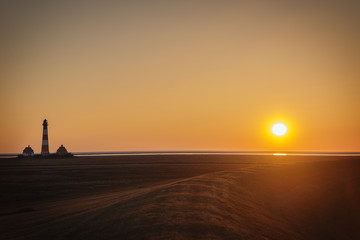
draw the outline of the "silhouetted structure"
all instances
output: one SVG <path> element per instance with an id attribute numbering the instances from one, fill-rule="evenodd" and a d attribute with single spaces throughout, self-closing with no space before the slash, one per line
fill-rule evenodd
<path id="1" fill-rule="evenodd" d="M 23 156 L 26 157 L 30 157 L 34 156 L 34 152 L 32 148 L 31 148 L 29 144 L 23 151 Z"/>
<path id="2" fill-rule="evenodd" d="M 67 155 L 68 153 L 68 152 L 64 146 L 62 144 L 58 149 L 56 153 L 58 155 Z"/>
<path id="3" fill-rule="evenodd" d="M 74 157 L 73 154 L 69 153 L 63 145 L 61 145 L 58 149 L 56 153 L 51 154 L 49 153 L 48 134 L 48 130 L 47 128 L 48 124 L 46 119 L 44 119 L 43 124 L 43 132 L 42 143 L 41 154 L 34 154 L 34 152 L 30 145 L 24 149 L 22 154 L 18 154 L 18 158 L 22 159 L 20 158 L 32 157 L 36 159 L 48 159 L 65 158 L 69 158 Z"/>
<path id="4" fill-rule="evenodd" d="M 48 138 L 48 133 L 47 128 L 48 124 L 46 118 L 43 122 L 43 131 L 42 146 L 41 155 L 45 156 L 48 155 L 49 155 L 49 151 Z"/>

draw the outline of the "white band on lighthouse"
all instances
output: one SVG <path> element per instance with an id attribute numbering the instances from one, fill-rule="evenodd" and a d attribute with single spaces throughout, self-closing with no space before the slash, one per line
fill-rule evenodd
<path id="1" fill-rule="evenodd" d="M 42 145 L 48 145 L 48 140 L 43 140 L 42 143 Z"/>
<path id="2" fill-rule="evenodd" d="M 43 132 L 44 135 L 47 135 L 48 134 L 47 129 L 44 129 Z"/>

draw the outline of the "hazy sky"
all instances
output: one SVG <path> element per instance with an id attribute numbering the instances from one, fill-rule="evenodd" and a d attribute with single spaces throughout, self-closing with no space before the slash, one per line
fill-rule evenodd
<path id="1" fill-rule="evenodd" d="M 49 147 L 53 153 L 62 143 L 71 151 L 146 150 L 296 150 L 319 151 L 360 151 L 360 1 L 193 1 L 1 1 L 0 6 L 0 153 L 19 153 L 29 144 L 37 152 L 41 152 L 42 120 L 47 117 L 49 124 Z M 280 120 L 288 125 L 289 133 L 286 137 L 276 138 L 270 134 L 270 125 Z"/>

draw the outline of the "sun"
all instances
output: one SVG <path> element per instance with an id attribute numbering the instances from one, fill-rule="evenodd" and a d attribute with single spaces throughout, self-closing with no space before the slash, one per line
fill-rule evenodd
<path id="1" fill-rule="evenodd" d="M 277 136 L 282 136 L 286 134 L 287 130 L 287 128 L 285 124 L 281 123 L 277 123 L 272 126 L 272 130 L 273 134 L 275 134 Z"/>

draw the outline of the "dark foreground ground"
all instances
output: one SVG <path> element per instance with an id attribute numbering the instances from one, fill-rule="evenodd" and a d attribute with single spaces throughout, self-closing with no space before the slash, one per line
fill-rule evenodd
<path id="1" fill-rule="evenodd" d="M 21 159 L 0 159 L 0 239 L 360 239 L 360 157 L 262 156 L 202 155 L 151 156 L 80 157 L 69 159 L 33 160 Z"/>

